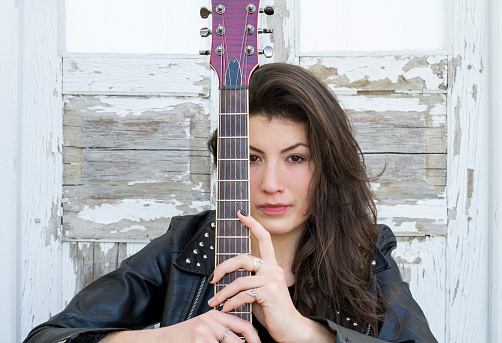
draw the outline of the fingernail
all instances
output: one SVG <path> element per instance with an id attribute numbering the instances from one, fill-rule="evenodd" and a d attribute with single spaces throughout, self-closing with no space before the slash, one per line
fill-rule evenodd
<path id="1" fill-rule="evenodd" d="M 246 217 L 248 216 L 248 214 L 242 210 L 239 210 L 240 214 Z"/>
<path id="2" fill-rule="evenodd" d="M 208 304 L 210 307 L 213 302 L 214 301 L 214 297 L 213 297 L 208 301 Z"/>
<path id="3" fill-rule="evenodd" d="M 213 280 L 214 276 L 214 272 L 212 273 L 211 274 L 208 278 L 210 284 Z"/>

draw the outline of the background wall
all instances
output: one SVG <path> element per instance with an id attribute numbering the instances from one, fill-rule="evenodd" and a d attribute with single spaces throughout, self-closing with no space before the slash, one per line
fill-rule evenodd
<path id="1" fill-rule="evenodd" d="M 60 310 L 75 292 L 116 265 L 167 229 L 171 216 L 195 212 L 212 207 L 211 169 L 204 145 L 215 123 L 215 82 L 206 57 L 191 54 L 175 55 L 173 49 L 189 49 L 188 45 L 168 44 L 163 52 L 140 54 L 67 53 L 64 43 L 64 2 L 51 1 L 1 4 L 0 30 L 3 46 L 0 66 L 2 85 L 0 109 L 5 125 L 1 128 L 2 162 L 0 186 L 2 206 L 0 251 L 5 262 L 1 270 L 8 280 L 2 284 L 2 326 L 8 334 L 7 342 L 19 341 L 31 328 Z M 496 2 L 465 0 L 444 2 L 444 16 L 437 16 L 438 8 L 429 8 L 443 25 L 420 23 L 426 31 L 443 35 L 443 45 L 413 50 L 406 48 L 371 52 L 343 42 L 327 42 L 323 26 L 306 36 L 301 29 L 314 22 L 302 1 L 276 0 L 276 16 L 264 17 L 262 27 L 274 28 L 274 34 L 260 37 L 260 45 L 274 45 L 275 57 L 260 62 L 282 61 L 301 65 L 319 76 L 339 98 L 353 120 L 356 135 L 364 151 L 371 172 L 379 171 L 386 162 L 387 171 L 373 187 L 379 199 L 379 220 L 392 226 L 401 241 L 394 255 L 440 342 L 497 341 L 501 301 L 496 244 L 500 239 L 495 213 L 500 210 L 497 158 L 501 147 L 497 133 L 500 126 L 497 90 L 500 71 L 494 61 L 500 60 L 500 9 Z M 189 27 L 210 25 L 195 13 L 184 11 L 182 16 L 170 14 L 172 19 L 187 22 Z M 333 6 L 319 1 L 313 8 Z M 394 5 L 385 12 L 404 10 Z M 407 23 L 395 23 L 395 31 Z M 307 46 L 313 40 L 318 51 Z M 378 35 L 383 42 L 390 37 Z"/>

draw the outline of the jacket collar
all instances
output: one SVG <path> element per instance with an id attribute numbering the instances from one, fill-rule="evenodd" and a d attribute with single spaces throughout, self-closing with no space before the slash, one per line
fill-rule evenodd
<path id="1" fill-rule="evenodd" d="M 214 271 L 215 265 L 215 253 L 214 249 L 215 241 L 215 229 L 214 216 L 211 216 L 202 226 L 183 249 L 174 262 L 177 267 L 188 272 L 203 275 L 209 275 Z M 372 261 L 373 273 L 378 273 L 391 267 L 391 266 L 380 249 L 376 246 Z"/>
<path id="2" fill-rule="evenodd" d="M 200 275 L 210 275 L 213 271 L 215 267 L 215 253 L 214 249 L 215 241 L 214 217 L 212 215 L 210 220 L 206 221 L 183 249 L 175 260 L 174 265 L 183 270 Z"/>

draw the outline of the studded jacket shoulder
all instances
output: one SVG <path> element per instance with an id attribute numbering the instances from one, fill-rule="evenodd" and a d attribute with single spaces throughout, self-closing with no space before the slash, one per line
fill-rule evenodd
<path id="1" fill-rule="evenodd" d="M 32 330 L 23 342 L 28 343 L 85 342 L 97 342 L 112 331 L 142 329 L 158 322 L 162 326 L 169 326 L 188 319 L 210 310 L 207 303 L 214 293 L 213 287 L 208 283 L 208 279 L 214 268 L 214 211 L 206 211 L 196 215 L 174 217 L 171 222 L 170 229 L 139 252 L 123 261 L 118 269 L 96 280 L 77 294 L 63 311 Z M 421 310 L 412 297 L 407 284 L 403 282 L 397 266 L 390 253 L 396 246 L 395 236 L 388 227 L 382 226 L 375 254 L 374 270 L 386 301 L 393 309 L 381 324 L 379 330 L 379 339 L 366 336 L 322 318 L 312 318 L 321 322 L 337 335 L 337 342 L 436 342 Z"/>

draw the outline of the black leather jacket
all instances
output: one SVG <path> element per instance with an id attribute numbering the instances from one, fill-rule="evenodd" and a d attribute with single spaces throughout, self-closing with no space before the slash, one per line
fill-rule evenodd
<path id="1" fill-rule="evenodd" d="M 161 326 L 169 326 L 196 316 L 209 310 L 208 301 L 213 295 L 213 287 L 208 283 L 208 279 L 214 268 L 214 229 L 210 226 L 214 221 L 214 211 L 207 211 L 194 216 L 181 216 L 172 218 L 170 229 L 162 236 L 154 240 L 145 248 L 122 262 L 119 268 L 95 281 L 78 293 L 63 311 L 32 330 L 24 342 L 29 343 L 82 342 L 97 342 L 109 333 L 118 330 L 143 328 L 159 322 Z M 436 342 L 430 330 L 424 314 L 412 297 L 407 283 L 403 282 L 397 266 L 390 253 L 396 246 L 396 239 L 389 227 L 381 226 L 375 257 L 374 272 L 379 282 L 385 300 L 393 309 L 379 327 L 379 340 L 342 327 L 326 319 L 316 318 L 337 335 L 336 342 L 380 342 L 384 341 L 405 342 Z"/>

